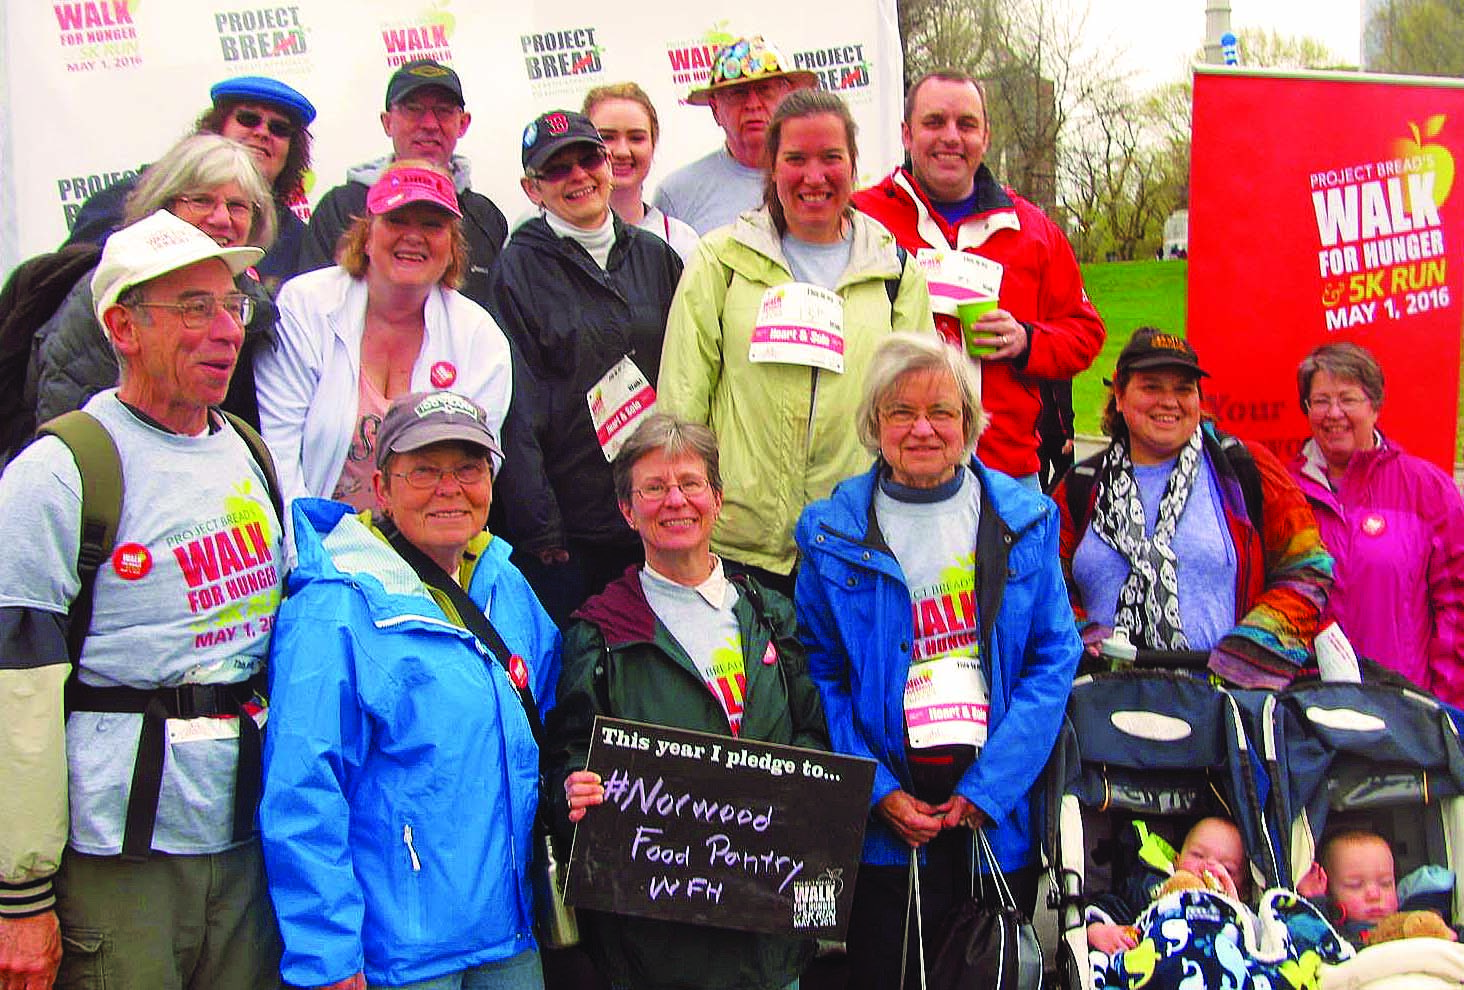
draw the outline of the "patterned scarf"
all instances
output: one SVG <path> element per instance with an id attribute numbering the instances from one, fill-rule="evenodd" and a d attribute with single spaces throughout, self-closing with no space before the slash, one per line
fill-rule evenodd
<path id="1" fill-rule="evenodd" d="M 1130 574 L 1118 596 L 1114 626 L 1126 628 L 1137 645 L 1158 650 L 1187 650 L 1189 644 L 1183 630 L 1178 598 L 1177 562 L 1171 543 L 1201 465 L 1201 436 L 1197 428 L 1179 455 L 1162 494 L 1153 537 L 1145 538 L 1145 514 L 1126 439 L 1110 445 L 1102 464 L 1092 523 L 1096 534 L 1129 562 Z"/>

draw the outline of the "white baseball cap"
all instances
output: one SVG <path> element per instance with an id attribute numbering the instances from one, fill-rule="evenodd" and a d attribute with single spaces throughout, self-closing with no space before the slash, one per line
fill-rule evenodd
<path id="1" fill-rule="evenodd" d="M 96 318 L 102 323 L 103 314 L 130 288 L 198 262 L 214 258 L 223 260 L 235 277 L 263 257 L 263 249 L 251 246 L 229 248 L 222 246 L 198 228 L 165 210 L 159 211 L 115 232 L 108 239 L 91 281 Z"/>

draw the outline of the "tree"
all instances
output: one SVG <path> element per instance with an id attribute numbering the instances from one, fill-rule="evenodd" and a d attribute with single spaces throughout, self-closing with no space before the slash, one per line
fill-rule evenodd
<path id="1" fill-rule="evenodd" d="M 1243 28 L 1237 33 L 1241 65 L 1250 67 L 1295 69 L 1357 68 L 1346 64 L 1323 43 L 1312 37 L 1283 35 L 1274 31 L 1252 28 Z"/>
<path id="2" fill-rule="evenodd" d="M 1464 0 L 1385 0 L 1380 9 L 1365 27 L 1368 43 L 1368 69 L 1378 71 L 1427 75 L 1464 76 Z"/>
<path id="3" fill-rule="evenodd" d="M 1187 175 L 1187 140 L 1180 147 L 1166 137 L 1157 99 L 1135 97 L 1122 82 L 1113 82 L 1094 89 L 1084 107 L 1072 119 L 1072 130 L 1065 138 L 1061 164 L 1063 204 L 1071 225 L 1070 235 L 1079 258 L 1088 261 L 1110 257 L 1125 261 L 1148 255 L 1160 242 L 1164 220 L 1178 206 Z"/>
<path id="4" fill-rule="evenodd" d="M 906 84 L 934 67 L 963 70 L 984 80 L 993 139 L 987 157 L 994 172 L 1019 192 L 1051 211 L 1056 205 L 1056 148 L 1069 108 L 1081 100 L 1081 92 L 1093 67 L 1080 57 L 1082 17 L 1073 15 L 1063 0 L 899 0 L 898 12 L 905 52 Z"/>

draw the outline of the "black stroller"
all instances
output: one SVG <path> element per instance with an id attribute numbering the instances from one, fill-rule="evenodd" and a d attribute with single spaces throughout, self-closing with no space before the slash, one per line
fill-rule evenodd
<path id="1" fill-rule="evenodd" d="M 1068 990 L 1092 990 L 1084 907 L 1094 894 L 1112 889 L 1137 866 L 1123 839 L 1137 819 L 1178 847 L 1185 832 L 1197 819 L 1216 814 L 1236 822 L 1247 849 L 1253 887 L 1275 885 L 1281 869 L 1266 821 L 1258 781 L 1264 782 L 1264 771 L 1245 731 L 1240 706 L 1230 692 L 1189 673 L 1134 670 L 1082 676 L 1074 684 L 1067 710 L 1068 719 L 1049 768 L 1044 846 L 1053 874 L 1053 901 L 1058 910 L 1059 947 L 1057 960 L 1059 984 Z"/>
<path id="2" fill-rule="evenodd" d="M 1286 854 L 1282 863 L 1284 880 L 1298 881 L 1315 859 L 1324 831 L 1355 827 L 1372 831 L 1390 840 L 1400 876 L 1425 863 L 1444 864 L 1458 873 L 1464 861 L 1464 749 L 1449 713 L 1439 702 L 1421 692 L 1393 684 L 1317 682 L 1297 685 L 1267 699 L 1263 711 L 1263 753 L 1274 784 L 1269 812 Z M 1453 908 L 1455 918 L 1464 917 L 1460 890 L 1456 883 Z"/>

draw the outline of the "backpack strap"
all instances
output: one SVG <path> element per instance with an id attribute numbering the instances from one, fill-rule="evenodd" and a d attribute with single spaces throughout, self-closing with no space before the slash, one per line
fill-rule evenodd
<path id="1" fill-rule="evenodd" d="M 1217 432 L 1216 436 L 1220 450 L 1228 464 L 1235 474 L 1241 489 L 1248 517 L 1257 532 L 1264 532 L 1264 501 L 1260 474 L 1253 455 L 1240 439 L 1230 434 Z"/>
<path id="2" fill-rule="evenodd" d="M 276 468 L 272 455 L 264 439 L 252 426 L 239 416 L 226 410 L 217 409 L 234 428 L 246 445 L 265 477 L 268 494 L 281 525 L 285 526 L 284 505 Z"/>
<path id="3" fill-rule="evenodd" d="M 73 665 L 73 678 L 82 647 L 90 629 L 97 571 L 113 550 L 121 511 L 124 487 L 120 457 L 112 437 L 95 417 L 81 410 L 73 410 L 40 426 L 37 434 L 55 436 L 70 449 L 80 474 L 82 489 L 81 533 L 77 561 L 80 588 L 68 612 L 68 649 Z"/>
<path id="4" fill-rule="evenodd" d="M 1091 459 L 1087 459 L 1072 466 L 1060 481 L 1066 486 L 1066 507 L 1076 531 L 1082 533 L 1086 527 L 1092 491 L 1096 481 L 1099 464 Z"/>
<path id="5" fill-rule="evenodd" d="M 907 263 L 908 253 L 905 248 L 897 243 L 896 251 L 899 273 L 895 279 L 885 279 L 886 292 L 892 311 L 902 283 L 904 272 Z"/>

